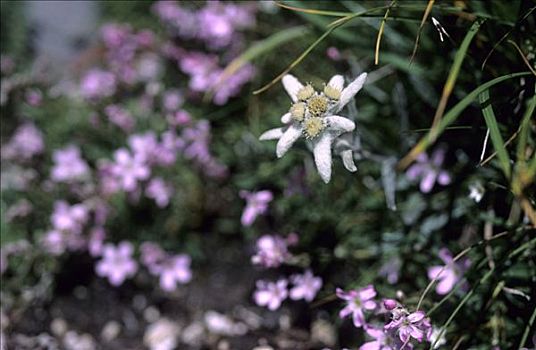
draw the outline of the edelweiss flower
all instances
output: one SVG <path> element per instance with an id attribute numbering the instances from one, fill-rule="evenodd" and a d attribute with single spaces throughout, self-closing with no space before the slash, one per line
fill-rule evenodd
<path id="1" fill-rule="evenodd" d="M 310 84 L 304 86 L 292 75 L 285 75 L 282 80 L 284 87 L 291 98 L 293 103 L 290 108 L 289 112 L 282 116 L 281 120 L 286 126 L 269 130 L 260 136 L 260 140 L 278 140 L 276 152 L 278 158 L 282 157 L 300 137 L 304 137 L 312 143 L 314 157 L 318 172 L 325 183 L 330 182 L 332 159 L 332 144 L 341 134 L 353 131 L 355 127 L 355 123 L 349 119 L 336 115 L 355 95 L 362 87 L 368 74 L 363 73 L 344 89 L 344 78 L 340 75 L 333 76 L 321 92 L 317 92 Z M 356 171 L 355 165 L 351 162 L 344 162 L 346 168 L 350 171 Z"/>

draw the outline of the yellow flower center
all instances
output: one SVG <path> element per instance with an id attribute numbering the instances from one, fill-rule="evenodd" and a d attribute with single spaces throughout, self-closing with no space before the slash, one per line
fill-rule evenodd
<path id="1" fill-rule="evenodd" d="M 304 117 L 305 113 L 305 105 L 303 102 L 299 102 L 292 105 L 289 111 L 292 117 L 295 121 L 302 121 Z"/>
<path id="2" fill-rule="evenodd" d="M 303 125 L 304 129 L 305 137 L 309 139 L 315 138 L 316 137 L 323 131 L 326 126 L 323 119 L 319 117 L 311 117 L 304 121 Z"/>
<path id="3" fill-rule="evenodd" d="M 341 91 L 334 87 L 329 85 L 326 85 L 324 88 L 324 94 L 330 99 L 335 100 L 339 100 L 341 93 Z"/>
<path id="4" fill-rule="evenodd" d="M 302 88 L 298 91 L 297 96 L 298 100 L 304 101 L 308 99 L 314 94 L 314 90 L 312 86 L 309 84 L 308 84 Z"/>
<path id="5" fill-rule="evenodd" d="M 328 107 L 328 101 L 324 96 L 320 96 L 318 95 L 313 97 L 308 101 L 308 105 L 309 111 L 313 116 L 321 116 L 327 111 Z"/>

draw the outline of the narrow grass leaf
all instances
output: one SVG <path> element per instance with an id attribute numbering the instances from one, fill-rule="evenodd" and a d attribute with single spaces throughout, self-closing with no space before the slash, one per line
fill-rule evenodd
<path id="1" fill-rule="evenodd" d="M 410 63 L 412 62 L 416 54 L 418 48 L 419 42 L 420 37 L 425 23 L 433 7 L 435 0 L 429 0 L 422 18 L 418 31 L 415 41 L 415 42 L 412 54 L 410 59 Z"/>
<path id="2" fill-rule="evenodd" d="M 310 34 L 309 30 L 304 26 L 297 26 L 278 32 L 263 40 L 253 45 L 240 55 L 230 62 L 224 70 L 217 85 L 222 83 L 247 63 L 258 57 L 259 57 L 290 41 L 296 40 L 296 39 Z"/>
<path id="3" fill-rule="evenodd" d="M 503 139 L 500 133 L 497 122 L 490 99 L 489 90 L 484 90 L 479 96 L 479 101 L 482 107 L 482 112 L 484 116 L 487 126 L 490 132 L 490 136 L 494 147 L 496 152 L 503 171 L 506 177 L 510 179 L 511 171 L 510 158 L 506 150 L 505 144 Z"/>
<path id="4" fill-rule="evenodd" d="M 459 102 L 449 110 L 438 124 L 435 130 L 432 130 L 424 136 L 421 139 L 412 149 L 408 154 L 401 159 L 398 165 L 398 170 L 404 170 L 408 165 L 412 163 L 419 154 L 426 150 L 428 146 L 434 142 L 436 138 L 431 136 L 433 131 L 435 135 L 437 135 L 444 131 L 446 127 L 455 122 L 461 113 L 484 91 L 497 84 L 507 80 L 532 74 L 530 72 L 520 72 L 516 73 L 513 73 L 498 77 L 481 85 L 468 94 Z"/>
<path id="5" fill-rule="evenodd" d="M 378 65 L 379 61 L 379 52 L 382 35 L 384 31 L 386 21 L 389 15 L 389 14 L 391 7 L 389 7 L 386 11 L 378 32 L 375 49 L 375 65 Z M 396 0 L 391 1 L 391 6 L 393 6 L 396 2 Z"/>
<path id="6" fill-rule="evenodd" d="M 476 20 L 473 24 L 466 35 L 460 47 L 457 51 L 446 82 L 444 86 L 441 98 L 433 120 L 431 134 L 435 138 L 437 135 L 435 129 L 437 125 L 443 116 L 449 98 L 453 90 L 468 48 L 474 37 L 478 31 L 484 20 Z"/>

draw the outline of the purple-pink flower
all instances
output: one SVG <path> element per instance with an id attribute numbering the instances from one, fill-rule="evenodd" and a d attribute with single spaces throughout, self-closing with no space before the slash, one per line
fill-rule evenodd
<path id="1" fill-rule="evenodd" d="M 173 191 L 172 187 L 165 182 L 162 178 L 159 177 L 151 179 L 145 190 L 145 193 L 148 198 L 154 199 L 157 205 L 162 208 L 167 206 L 171 197 Z"/>
<path id="2" fill-rule="evenodd" d="M 256 285 L 257 289 L 254 293 L 254 299 L 256 304 L 260 306 L 266 306 L 270 310 L 275 310 L 279 308 L 288 295 L 288 288 L 287 290 L 288 281 L 284 279 L 281 279 L 276 282 L 270 282 L 262 280 L 257 281 Z"/>
<path id="3" fill-rule="evenodd" d="M 65 239 L 64 238 L 64 234 L 59 231 L 55 230 L 51 230 L 42 236 L 40 240 L 41 245 L 46 252 L 52 255 L 60 255 L 64 253 L 66 249 Z"/>
<path id="4" fill-rule="evenodd" d="M 73 144 L 62 149 L 55 150 L 52 157 L 53 157 L 54 164 L 51 170 L 51 180 L 58 182 L 68 182 L 81 179 L 87 176 L 89 172 L 89 166 L 82 158 L 78 147 Z"/>
<path id="5" fill-rule="evenodd" d="M 149 131 L 142 134 L 133 134 L 128 137 L 128 144 L 133 153 L 135 158 L 139 159 L 141 161 L 148 163 L 154 162 L 154 158 L 157 156 L 158 150 L 158 143 L 157 138 L 155 132 Z"/>
<path id="6" fill-rule="evenodd" d="M 81 83 L 80 88 L 81 93 L 84 98 L 92 100 L 101 98 L 108 97 L 114 94 L 116 90 L 116 80 L 114 74 L 110 72 L 99 69 L 92 69 L 87 72 L 82 79 Z"/>
<path id="7" fill-rule="evenodd" d="M 304 299 L 305 301 L 310 302 L 314 299 L 317 293 L 322 286 L 322 279 L 313 275 L 311 269 L 304 272 L 306 273 L 293 275 L 289 278 L 294 285 L 290 290 L 289 295 L 291 299 L 296 300 Z"/>
<path id="8" fill-rule="evenodd" d="M 51 217 L 51 221 L 54 229 L 63 232 L 68 232 L 76 234 L 80 234 L 89 217 L 89 213 L 87 207 L 83 204 L 77 204 L 70 206 L 66 201 L 56 201 L 54 205 L 54 211 Z"/>
<path id="9" fill-rule="evenodd" d="M 134 129 L 135 121 L 131 115 L 127 110 L 122 107 L 118 105 L 108 105 L 104 111 L 110 122 L 117 126 L 121 129 L 126 132 L 130 132 Z"/>
<path id="10" fill-rule="evenodd" d="M 268 203 L 272 201 L 273 195 L 271 191 L 266 190 L 255 192 L 251 192 L 243 190 L 239 192 L 241 197 L 246 200 L 246 207 L 245 207 L 241 218 L 241 222 L 243 226 L 251 226 L 255 220 L 257 216 L 265 213 L 268 209 Z"/>
<path id="11" fill-rule="evenodd" d="M 91 229 L 89 238 L 88 243 L 88 251 L 92 257 L 100 256 L 102 254 L 104 247 L 104 241 L 106 237 L 106 233 L 103 227 L 95 227 Z"/>
<path id="12" fill-rule="evenodd" d="M 25 99 L 28 104 L 33 107 L 37 107 L 41 105 L 43 99 L 43 95 L 40 89 L 27 89 L 25 93 Z"/>
<path id="13" fill-rule="evenodd" d="M 278 235 L 263 235 L 256 241 L 256 254 L 252 258 L 253 264 L 257 264 L 267 268 L 272 268 L 277 267 L 286 262 L 290 257 L 287 246 L 287 241 L 282 237 Z"/>
<path id="14" fill-rule="evenodd" d="M 440 295 L 444 295 L 450 292 L 456 283 L 462 278 L 464 274 L 469 268 L 471 264 L 470 260 L 467 258 L 463 258 L 456 262 L 453 261 L 453 257 L 450 251 L 446 248 L 441 248 L 438 255 L 445 264 L 445 266 L 438 265 L 430 267 L 428 270 L 428 278 L 432 280 L 437 278 L 436 292 Z"/>
<path id="15" fill-rule="evenodd" d="M 352 317 L 354 326 L 359 328 L 366 325 L 365 316 L 365 310 L 374 310 L 377 305 L 373 299 L 376 295 L 376 291 L 372 285 L 369 285 L 359 290 L 351 290 L 346 292 L 339 288 L 336 289 L 336 293 L 339 298 L 344 300 L 348 303 L 339 313 L 339 318 L 345 318 L 351 315 Z"/>
<path id="16" fill-rule="evenodd" d="M 115 162 L 113 165 L 112 172 L 119 181 L 123 190 L 130 192 L 136 190 L 139 181 L 142 181 L 148 179 L 150 175 L 150 169 L 145 162 L 143 158 L 133 156 L 127 149 L 121 148 L 114 153 L 114 158 Z"/>
<path id="17" fill-rule="evenodd" d="M 140 259 L 143 265 L 153 274 L 157 274 L 161 264 L 167 256 L 166 252 L 156 243 L 147 241 L 148 242 L 143 242 L 140 246 L 140 251 L 141 255 Z"/>
<path id="18" fill-rule="evenodd" d="M 417 311 L 410 314 L 405 308 L 397 308 L 392 311 L 392 318 L 390 322 L 384 326 L 384 329 L 388 331 L 393 331 L 397 333 L 400 340 L 405 344 L 409 344 L 411 337 L 421 343 L 425 338 L 431 332 L 432 326 L 424 311 Z"/>
<path id="19" fill-rule="evenodd" d="M 34 156 L 42 153 L 45 147 L 42 133 L 32 122 L 26 122 L 17 128 L 9 142 L 2 147 L 2 157 L 8 159 L 16 159 L 29 160 Z"/>
<path id="20" fill-rule="evenodd" d="M 420 179 L 420 192 L 427 193 L 431 191 L 436 181 L 442 185 L 448 185 L 451 181 L 451 177 L 448 171 L 442 169 L 442 164 L 443 164 L 446 150 L 442 148 L 438 148 L 432 153 L 431 160 L 426 153 L 420 153 L 415 163 L 407 170 L 406 174 L 409 179 L 412 180 Z"/>
<path id="21" fill-rule="evenodd" d="M 159 276 L 159 281 L 161 288 L 165 291 L 171 291 L 175 290 L 178 284 L 184 284 L 189 282 L 192 277 L 191 266 L 191 260 L 190 256 L 183 254 L 169 255 L 157 244 L 153 242 L 144 242 L 140 247 L 142 264 L 147 267 L 150 273 L 156 276 Z"/>
<path id="22" fill-rule="evenodd" d="M 160 285 L 163 290 L 168 292 L 173 291 L 177 288 L 177 284 L 184 284 L 189 282 L 193 276 L 190 267 L 191 259 L 188 255 L 182 254 L 172 256 L 167 257 L 153 272 L 159 275 L 160 279 Z"/>
<path id="23" fill-rule="evenodd" d="M 134 276 L 138 268 L 137 262 L 132 258 L 133 250 L 132 244 L 126 241 L 122 241 L 116 246 L 110 243 L 106 244 L 103 250 L 102 259 L 97 262 L 96 267 L 96 274 L 102 277 L 107 277 L 110 283 L 115 286 L 119 286 L 128 278 Z"/>
<path id="24" fill-rule="evenodd" d="M 365 327 L 365 332 L 371 337 L 375 339 L 366 343 L 360 346 L 359 350 L 399 350 L 403 349 L 408 350 L 412 350 L 414 345 L 408 342 L 405 344 L 396 336 L 395 332 L 386 330 L 381 328 L 377 328 L 372 326 Z"/>
<path id="25" fill-rule="evenodd" d="M 183 96 L 178 90 L 173 89 L 165 92 L 162 98 L 162 101 L 164 109 L 168 112 L 174 112 L 178 110 L 182 105 L 184 101 L 184 97 Z"/>

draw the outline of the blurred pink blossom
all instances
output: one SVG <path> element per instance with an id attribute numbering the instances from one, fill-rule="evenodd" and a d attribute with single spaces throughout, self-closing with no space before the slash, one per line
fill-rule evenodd
<path id="1" fill-rule="evenodd" d="M 75 234 L 81 234 L 83 227 L 87 222 L 89 217 L 89 213 L 87 207 L 83 204 L 77 204 L 70 206 L 66 201 L 56 201 L 54 205 L 54 212 L 52 213 L 51 220 L 54 229 L 63 232 L 67 232 Z"/>
<path id="2" fill-rule="evenodd" d="M 311 270 L 306 270 L 303 274 L 299 274 L 293 275 L 289 278 L 294 285 L 290 290 L 289 294 L 291 299 L 296 300 L 304 299 L 305 301 L 310 302 L 314 299 L 317 293 L 322 286 L 322 279 L 313 275 Z"/>
<path id="3" fill-rule="evenodd" d="M 241 218 L 241 222 L 243 226 L 251 226 L 255 220 L 258 215 L 261 215 L 266 213 L 268 209 L 268 203 L 272 201 L 273 195 L 271 191 L 266 190 L 255 192 L 251 192 L 243 190 L 239 192 L 241 197 L 246 200 L 246 207 L 245 207 Z"/>
<path id="4" fill-rule="evenodd" d="M 160 285 L 163 290 L 168 292 L 173 291 L 177 288 L 177 284 L 183 284 L 187 283 L 191 280 L 192 276 L 190 268 L 191 260 L 189 256 L 184 254 L 179 254 L 166 258 L 156 271 L 160 278 Z"/>
<path id="5" fill-rule="evenodd" d="M 339 298 L 344 300 L 348 303 L 339 313 L 339 318 L 345 318 L 350 315 L 352 316 L 354 326 L 358 328 L 366 326 L 365 313 L 366 310 L 374 310 L 377 305 L 373 299 L 376 295 L 376 291 L 372 285 L 370 285 L 358 290 L 350 290 L 349 292 L 345 292 L 341 289 L 337 287 L 336 293 Z"/>
<path id="6" fill-rule="evenodd" d="M 114 286 L 119 286 L 128 278 L 134 276 L 138 269 L 138 265 L 136 261 L 132 259 L 133 249 L 132 244 L 126 241 L 122 241 L 116 246 L 110 243 L 106 244 L 103 249 L 102 259 L 97 262 L 96 267 L 96 273 L 101 277 L 107 277 L 110 283 Z"/>
<path id="7" fill-rule="evenodd" d="M 150 175 L 150 169 L 146 164 L 143 158 L 133 156 L 127 149 L 121 148 L 114 153 L 114 158 L 115 162 L 112 168 L 112 173 L 120 180 L 121 187 L 124 191 L 131 192 L 136 190 L 139 182 L 148 179 Z"/>
<path id="8" fill-rule="evenodd" d="M 89 174 L 89 166 L 81 157 L 80 151 L 78 147 L 74 145 L 71 145 L 53 152 L 53 157 L 54 164 L 51 170 L 51 180 L 58 182 L 69 182 L 75 180 L 79 180 L 85 177 Z"/>
<path id="9" fill-rule="evenodd" d="M 88 250 L 91 256 L 95 257 L 101 255 L 103 251 L 104 245 L 104 241 L 106 237 L 106 233 L 103 227 L 95 227 L 91 229 L 89 238 L 88 243 Z"/>
<path id="10" fill-rule="evenodd" d="M 469 269 L 471 262 L 468 258 L 464 258 L 456 262 L 453 261 L 453 257 L 450 251 L 446 248 L 441 248 L 438 255 L 445 264 L 445 266 L 438 265 L 430 267 L 428 270 L 428 277 L 431 281 L 436 278 L 438 282 L 436 288 L 437 294 L 444 295 L 450 292 L 454 286 L 463 276 L 465 272 Z"/>
<path id="11" fill-rule="evenodd" d="M 112 96 L 116 90 L 116 79 L 113 73 L 104 70 L 98 69 L 92 69 L 87 72 L 83 77 L 81 81 L 80 87 L 80 91 L 83 97 L 90 100 L 100 99 L 106 97 Z"/>
<path id="12" fill-rule="evenodd" d="M 30 160 L 33 156 L 40 154 L 44 151 L 45 146 L 42 132 L 31 122 L 26 122 L 17 128 L 9 142 L 2 147 L 2 158 L 15 159 Z"/>
<path id="13" fill-rule="evenodd" d="M 171 186 L 165 182 L 162 178 L 158 177 L 151 179 L 146 188 L 145 193 L 148 198 L 154 199 L 157 205 L 162 208 L 168 206 L 169 202 L 173 190 Z"/>
<path id="14" fill-rule="evenodd" d="M 103 110 L 111 123 L 117 126 L 121 129 L 126 132 L 131 132 L 135 125 L 135 121 L 131 114 L 127 110 L 122 107 L 118 105 L 109 105 Z"/>
<path id="15" fill-rule="evenodd" d="M 266 306 L 270 310 L 275 310 L 279 308 L 288 295 L 287 284 L 288 286 L 288 281 L 284 279 L 281 279 L 276 282 L 269 282 L 262 280 L 257 281 L 256 285 L 257 289 L 254 293 L 254 299 L 256 304 L 260 306 Z"/>
<path id="16" fill-rule="evenodd" d="M 421 153 L 417 158 L 416 163 L 409 168 L 406 173 L 407 177 L 412 181 L 420 178 L 420 192 L 427 193 L 431 191 L 436 181 L 442 185 L 448 185 L 451 181 L 451 177 L 449 173 L 441 168 L 444 160 L 446 150 L 442 148 L 438 148 L 432 153 L 431 160 L 426 153 Z"/>
<path id="17" fill-rule="evenodd" d="M 277 267 L 288 260 L 291 256 L 289 252 L 288 253 L 287 243 L 285 239 L 278 235 L 263 235 L 256 241 L 256 254 L 252 258 L 253 264 L 257 264 L 267 268 Z"/>

